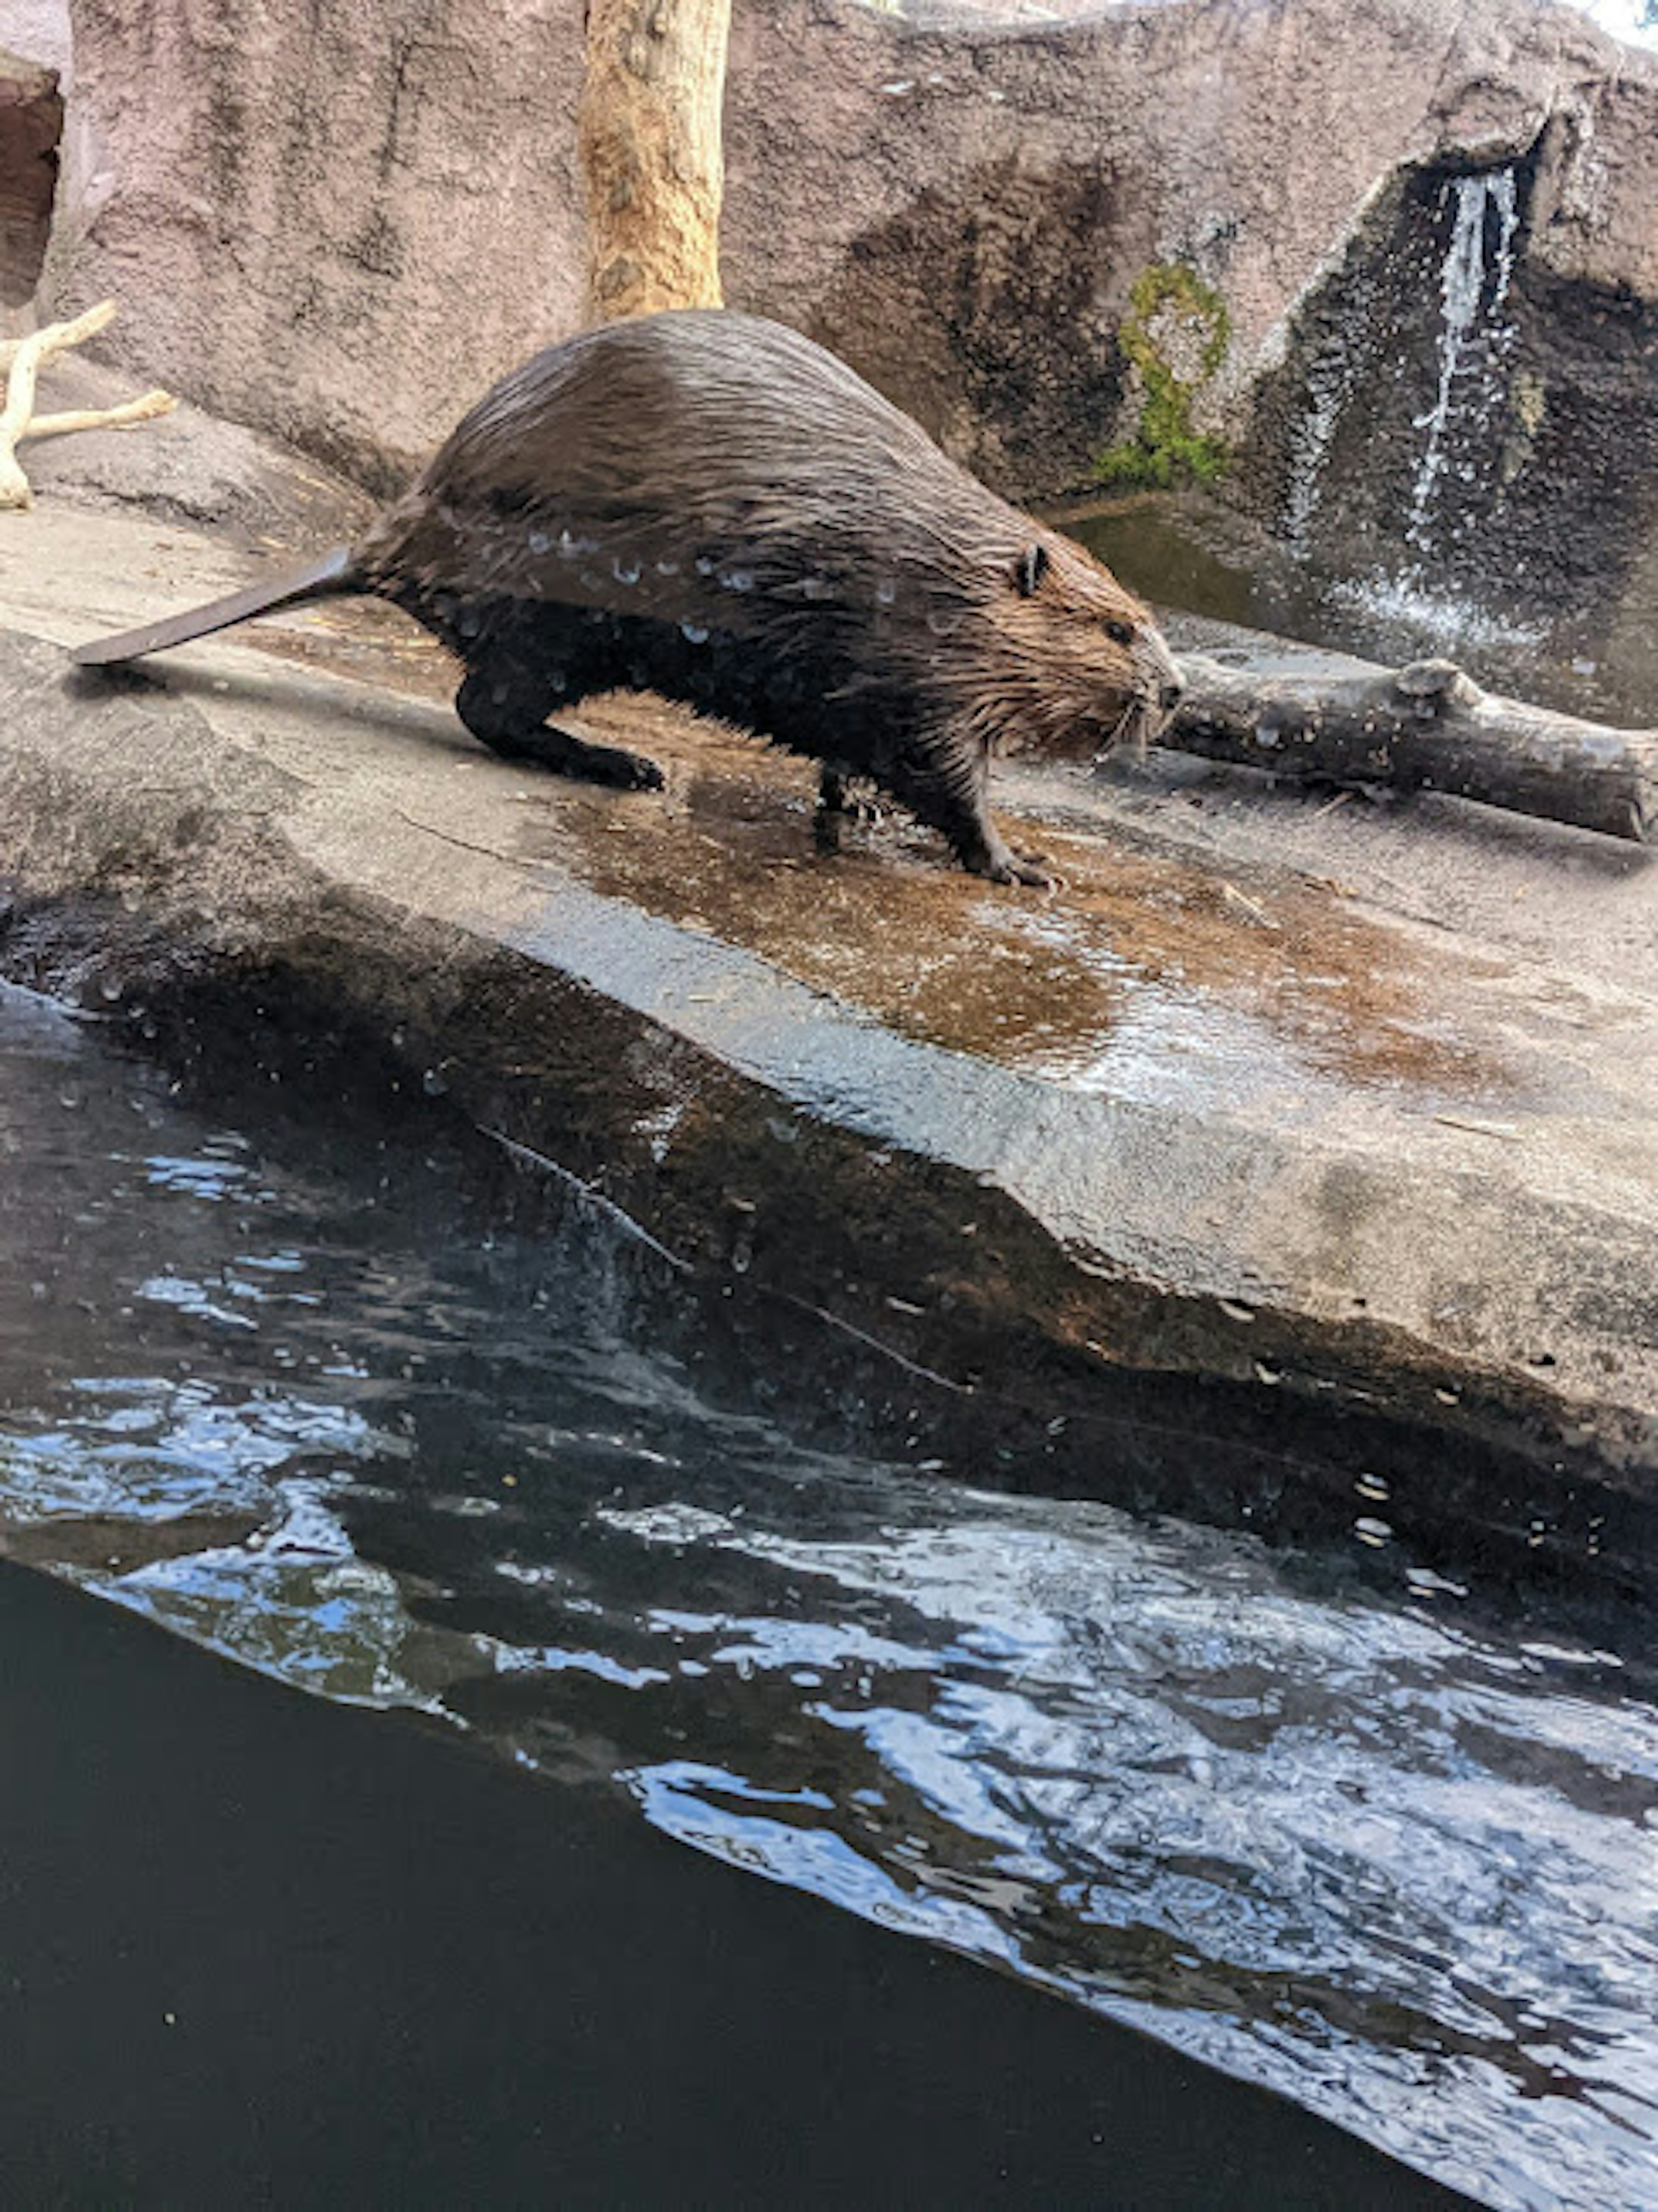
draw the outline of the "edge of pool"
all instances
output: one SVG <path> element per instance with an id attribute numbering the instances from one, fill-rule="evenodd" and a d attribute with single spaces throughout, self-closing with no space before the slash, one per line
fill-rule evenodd
<path id="1" fill-rule="evenodd" d="M 608 721 L 670 757 L 670 803 L 571 788 L 479 754 L 445 708 L 371 651 L 344 677 L 257 631 L 204 643 L 121 682 L 72 672 L 67 642 L 224 587 L 246 565 L 212 540 L 134 516 L 39 510 L 0 544 L 0 972 L 119 1017 L 159 1051 L 444 1105 L 601 1195 L 687 1267 L 791 1302 L 996 1434 L 1003 1417 L 1048 1439 L 1026 1482 L 1158 1509 L 1370 1528 L 1430 1563 L 1471 1528 L 1526 1572 L 1648 1598 L 1658 1590 L 1658 883 L 1650 853 L 1443 801 L 1340 809 L 1243 774 L 1169 760 L 1107 777 L 1014 765 L 999 793 L 1090 866 L 1151 869 L 1191 962 L 1248 939 L 1250 1006 L 1237 1071 L 1162 1096 L 1126 1054 L 1058 1076 L 999 1051 L 993 1034 L 929 1034 L 871 1009 L 869 988 L 900 993 L 918 941 L 971 945 L 1017 896 L 969 882 L 909 845 L 814 864 L 797 772 L 756 750 L 699 808 L 696 738 L 631 707 Z M 1350 1018 L 1343 1051 L 1303 1071 L 1271 1009 L 1321 1004 L 1339 942 L 1361 1032 L 1364 968 L 1389 971 L 1383 1010 L 1398 1062 L 1374 1065 Z M 706 846 L 726 891 L 795 872 L 785 937 L 758 930 L 740 896 L 709 917 L 636 887 L 675 883 Z"/>

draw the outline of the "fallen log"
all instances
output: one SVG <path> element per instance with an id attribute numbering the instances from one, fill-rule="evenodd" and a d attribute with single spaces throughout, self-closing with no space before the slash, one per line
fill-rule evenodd
<path id="1" fill-rule="evenodd" d="M 1335 655 L 1239 652 L 1182 653 L 1189 690 L 1160 743 L 1175 750 L 1333 786 L 1432 790 L 1640 842 L 1651 842 L 1658 822 L 1658 730 L 1619 730 L 1486 693 L 1453 662 L 1428 659 L 1390 672 Z"/>

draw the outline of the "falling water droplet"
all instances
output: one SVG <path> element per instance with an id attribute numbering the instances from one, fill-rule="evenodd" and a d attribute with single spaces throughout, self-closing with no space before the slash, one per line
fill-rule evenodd
<path id="1" fill-rule="evenodd" d="M 1448 464 L 1448 444 L 1457 429 L 1479 417 L 1494 398 L 1497 370 L 1512 334 L 1512 326 L 1498 319 L 1510 286 L 1519 216 L 1515 173 L 1512 167 L 1460 177 L 1454 181 L 1455 215 L 1440 278 L 1441 306 L 1437 390 L 1434 404 L 1416 424 L 1429 434 L 1416 474 L 1406 531 L 1406 541 L 1426 551 L 1431 543 L 1431 520 L 1436 492 Z M 1487 217 L 1494 212 L 1497 228 L 1495 250 L 1488 262 L 1486 252 Z"/>

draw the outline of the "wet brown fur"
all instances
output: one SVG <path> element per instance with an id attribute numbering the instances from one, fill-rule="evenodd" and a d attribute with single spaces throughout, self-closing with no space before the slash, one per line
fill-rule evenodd
<path id="1" fill-rule="evenodd" d="M 986 811 L 989 756 L 1000 748 L 1088 753 L 1125 735 L 1145 738 L 1166 719 L 1179 679 L 1149 612 L 1089 555 L 988 492 L 832 355 L 780 325 L 728 312 L 694 310 L 645 317 L 596 330 L 543 353 L 495 386 L 460 423 L 419 478 L 356 544 L 294 578 L 82 650 L 88 661 L 133 658 L 274 605 L 353 591 L 389 598 L 441 637 L 467 669 L 456 703 L 465 726 L 498 752 L 635 788 L 660 784 L 659 771 L 636 755 L 585 744 L 549 719 L 602 690 L 650 689 L 749 728 L 823 764 L 818 834 L 832 844 L 849 781 L 871 778 L 945 836 L 963 866 L 998 880 L 1045 881 L 1040 867 L 1010 853 Z"/>

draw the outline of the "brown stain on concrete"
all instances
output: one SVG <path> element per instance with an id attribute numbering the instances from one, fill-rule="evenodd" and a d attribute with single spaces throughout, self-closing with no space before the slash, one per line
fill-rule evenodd
<path id="1" fill-rule="evenodd" d="M 1119 841 L 1069 836 L 998 813 L 1016 848 L 1044 852 L 1065 879 L 1052 896 L 991 886 L 944 865 L 941 845 L 896 809 L 873 825 L 849 828 L 840 854 L 817 855 L 811 836 L 816 768 L 664 702 L 622 696 L 585 702 L 571 727 L 653 755 L 669 778 L 666 793 L 625 796 L 546 778 L 547 811 L 525 809 L 516 833 L 522 856 L 568 865 L 593 889 L 756 954 L 788 975 L 911 1036 L 1078 1087 L 1111 1089 L 1110 1052 L 1131 1018 L 1147 1025 L 1147 1050 L 1203 1061 L 1277 1061 L 1275 1089 L 1296 1076 L 1422 1092 L 1425 1111 L 1437 1101 L 1512 1101 L 1514 1073 L 1452 1035 L 1428 963 L 1400 936 L 1351 909 L 1335 887 L 1300 877 L 1232 874 Z M 447 656 L 388 608 L 355 604 L 313 614 L 301 629 L 265 624 L 248 641 L 303 663 L 422 698 L 447 701 L 457 680 Z M 532 768 L 514 771 L 542 787 Z"/>

